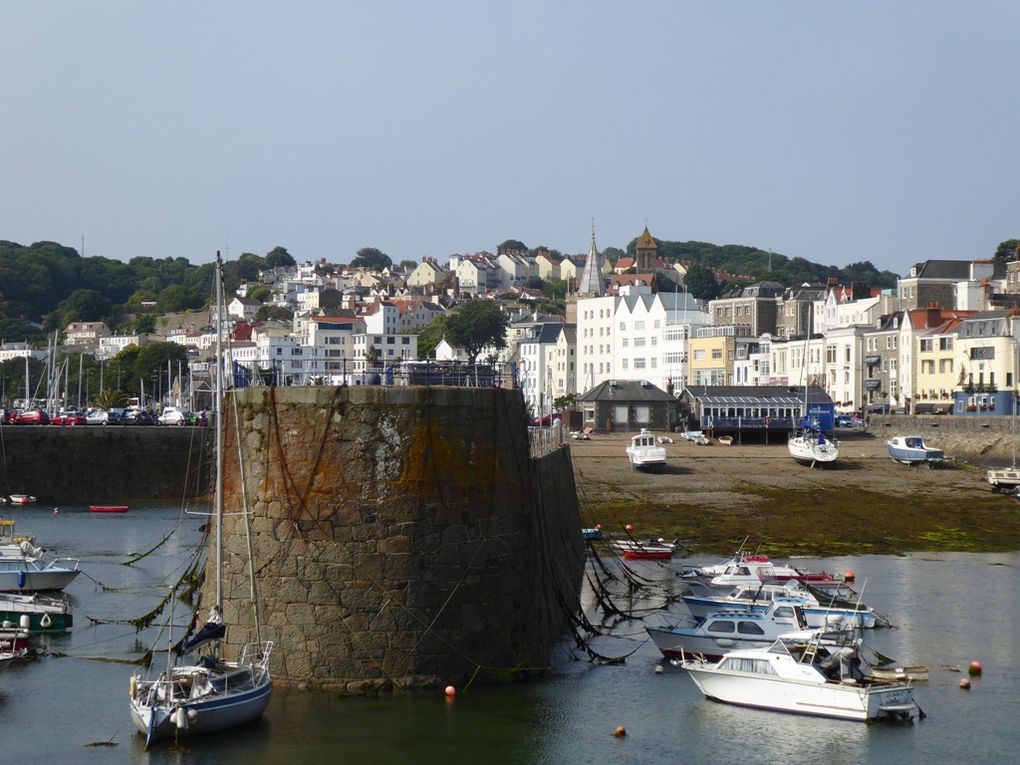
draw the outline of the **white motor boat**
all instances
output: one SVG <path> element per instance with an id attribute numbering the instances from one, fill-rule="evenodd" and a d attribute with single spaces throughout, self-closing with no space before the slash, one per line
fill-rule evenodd
<path id="1" fill-rule="evenodd" d="M 683 572 L 683 578 L 689 581 L 698 581 L 719 592 L 728 592 L 732 587 L 740 585 L 757 586 L 764 582 L 783 582 L 791 580 L 828 582 L 836 580 L 834 576 L 824 572 L 818 573 L 802 571 L 790 566 L 772 562 L 767 555 L 743 553 L 727 561 L 710 566 L 689 568 Z"/>
<path id="2" fill-rule="evenodd" d="M 996 492 L 1008 493 L 1013 492 L 1020 486 L 1020 468 L 1014 467 L 1009 468 L 989 469 L 986 474 L 986 480 L 992 486 L 992 490 Z"/>
<path id="3" fill-rule="evenodd" d="M 910 684 L 869 677 L 866 665 L 860 657 L 859 643 L 831 644 L 818 639 L 806 641 L 778 639 L 770 647 L 738 650 L 726 654 L 717 662 L 686 656 L 680 663 L 705 697 L 725 703 L 775 711 L 836 718 L 855 721 L 909 720 L 919 713 Z"/>
<path id="4" fill-rule="evenodd" d="M 921 436 L 896 436 L 885 442 L 890 456 L 893 460 L 907 465 L 926 464 L 931 467 L 945 459 L 944 451 L 928 447 Z"/>
<path id="5" fill-rule="evenodd" d="M 767 647 L 779 637 L 793 631 L 807 631 L 807 621 L 801 609 L 802 600 L 776 598 L 761 612 L 747 610 L 714 612 L 703 618 L 690 618 L 685 622 L 659 627 L 647 626 L 646 630 L 653 641 L 666 658 L 680 658 L 684 654 L 698 654 L 708 659 L 717 659 L 728 652 L 739 649 Z"/>
<path id="6" fill-rule="evenodd" d="M 78 560 L 67 558 L 54 559 L 42 566 L 38 558 L 22 555 L 0 555 L 0 592 L 59 591 L 68 586 L 80 573 Z"/>
<path id="7" fill-rule="evenodd" d="M 695 618 L 705 618 L 715 612 L 744 610 L 757 613 L 766 613 L 775 599 L 793 599 L 798 601 L 809 628 L 823 628 L 834 620 L 852 627 L 871 629 L 885 622 L 870 608 L 862 603 L 851 602 L 846 598 L 833 595 L 827 599 L 821 598 L 804 589 L 801 584 L 791 582 L 785 585 L 779 584 L 735 587 L 729 593 L 720 594 L 698 583 L 691 583 L 687 594 L 682 595 L 682 600 Z"/>
<path id="8" fill-rule="evenodd" d="M 684 431 L 681 435 L 684 439 L 693 443 L 696 445 L 711 445 L 711 441 L 702 430 L 696 430 L 694 431 Z"/>
<path id="9" fill-rule="evenodd" d="M 666 466 L 666 452 L 665 448 L 657 444 L 655 438 L 649 430 L 643 428 L 639 434 L 632 437 L 631 442 L 626 448 L 626 452 L 633 468 L 640 470 L 658 471 Z"/>

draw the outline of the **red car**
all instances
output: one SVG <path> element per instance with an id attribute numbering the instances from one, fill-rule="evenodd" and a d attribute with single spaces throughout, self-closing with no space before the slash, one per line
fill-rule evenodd
<path id="1" fill-rule="evenodd" d="M 83 426 L 87 424 L 86 418 L 80 412 L 65 412 L 54 416 L 50 421 L 50 425 L 67 426 Z"/>
<path id="2" fill-rule="evenodd" d="M 12 416 L 11 421 L 15 424 L 35 424 L 42 425 L 49 424 L 49 417 L 45 411 L 37 409 L 32 409 L 15 412 Z"/>

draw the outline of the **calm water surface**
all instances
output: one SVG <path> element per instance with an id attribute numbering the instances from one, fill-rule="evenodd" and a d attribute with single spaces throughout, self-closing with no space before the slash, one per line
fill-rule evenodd
<path id="1" fill-rule="evenodd" d="M 136 634 L 131 626 L 90 623 L 89 618 L 128 619 L 147 612 L 165 592 L 165 583 L 180 574 L 187 553 L 199 538 L 199 519 L 189 518 L 170 544 L 132 568 L 120 565 L 128 553 L 149 548 L 176 523 L 180 512 L 172 508 L 134 508 L 125 516 L 102 516 L 67 507 L 10 510 L 22 532 L 33 532 L 41 544 L 78 559 L 91 577 L 114 589 L 105 590 L 81 576 L 69 590 L 75 602 L 76 627 L 72 635 L 48 638 L 50 650 L 62 653 L 0 672 L 0 763 L 273 763 L 593 763 L 956 763 L 1014 763 L 1020 760 L 1020 582 L 1018 554 L 918 554 L 904 557 L 870 556 L 801 562 L 830 570 L 855 569 L 867 603 L 892 616 L 897 629 L 868 632 L 867 643 L 905 663 L 925 663 L 931 668 L 931 682 L 916 689 L 915 697 L 928 716 L 923 722 L 901 727 L 873 726 L 741 709 L 705 701 L 685 674 L 668 666 L 662 675 L 653 672 L 660 656 L 644 638 L 641 622 L 625 622 L 614 628 L 619 637 L 599 639 L 598 648 L 608 655 L 637 651 L 620 666 L 603 666 L 572 660 L 566 648 L 559 653 L 557 670 L 548 680 L 494 688 L 473 688 L 450 703 L 437 694 L 367 699 L 277 689 L 265 720 L 235 732 L 186 740 L 178 751 L 166 743 L 146 754 L 129 720 L 127 697 L 131 666 L 107 661 L 134 658 L 156 638 L 155 628 Z M 960 669 L 976 658 L 987 668 L 970 693 L 959 690 Z M 648 563 L 642 569 L 647 576 L 669 576 L 664 568 Z M 630 736 L 620 741 L 610 735 L 618 724 L 626 727 Z M 88 747 L 88 743 L 114 741 L 114 747 Z"/>

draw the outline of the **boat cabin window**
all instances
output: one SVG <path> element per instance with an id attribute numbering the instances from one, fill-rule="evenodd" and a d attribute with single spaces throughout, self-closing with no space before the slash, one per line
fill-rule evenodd
<path id="1" fill-rule="evenodd" d="M 740 672 L 767 675 L 775 675 L 777 674 L 769 661 L 765 659 L 760 659 L 740 658 L 731 656 L 724 659 L 721 669 Z"/>
<path id="2" fill-rule="evenodd" d="M 780 618 L 791 618 L 794 616 L 794 612 L 793 607 L 783 606 L 781 607 L 777 607 L 775 611 L 775 617 Z"/>
<path id="3" fill-rule="evenodd" d="M 763 635 L 764 631 L 760 625 L 754 622 L 748 621 L 739 621 L 737 630 L 740 634 L 751 635 Z"/>
<path id="4" fill-rule="evenodd" d="M 908 438 L 904 440 L 907 447 L 915 448 L 919 448 L 921 445 L 921 438 Z"/>
<path id="5" fill-rule="evenodd" d="M 729 621 L 716 621 L 709 624 L 706 631 L 720 633 L 733 633 L 735 630 L 735 625 Z"/>

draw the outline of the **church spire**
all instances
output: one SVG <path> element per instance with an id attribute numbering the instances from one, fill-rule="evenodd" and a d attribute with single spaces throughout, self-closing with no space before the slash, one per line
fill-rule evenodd
<path id="1" fill-rule="evenodd" d="M 579 283 L 578 290 L 578 295 L 595 296 L 601 296 L 605 294 L 605 286 L 596 245 L 594 226 L 594 218 L 592 224 L 591 245 Z"/>

